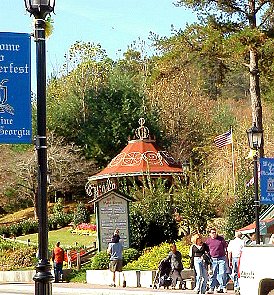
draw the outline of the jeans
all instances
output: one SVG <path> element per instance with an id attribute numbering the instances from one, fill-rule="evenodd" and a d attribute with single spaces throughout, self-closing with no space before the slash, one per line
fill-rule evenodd
<path id="1" fill-rule="evenodd" d="M 233 257 L 232 260 L 232 277 L 234 284 L 234 289 L 239 289 L 238 272 L 238 268 L 239 258 L 237 257 Z"/>
<path id="2" fill-rule="evenodd" d="M 212 258 L 212 275 L 210 279 L 210 288 L 213 289 L 219 285 L 220 290 L 221 289 L 224 289 L 226 285 L 226 258 L 224 257 L 219 257 L 217 258 Z"/>
<path id="3" fill-rule="evenodd" d="M 198 257 L 194 257 L 194 265 L 196 276 L 196 287 L 197 291 L 199 291 L 203 294 L 205 293 L 206 289 L 208 276 L 207 275 L 207 271 L 202 259 L 203 258 Z"/>
<path id="4" fill-rule="evenodd" d="M 172 279 L 172 285 L 170 286 L 175 287 L 178 279 L 179 283 L 180 281 L 180 286 L 179 288 L 181 289 L 183 285 L 183 280 L 181 275 L 181 271 L 179 271 L 175 269 L 171 271 L 170 275 Z"/>
<path id="5" fill-rule="evenodd" d="M 63 269 L 63 263 L 58 263 L 54 262 L 54 268 L 55 282 L 59 282 L 59 281 L 62 277 L 63 276 L 63 272 L 62 267 Z"/>

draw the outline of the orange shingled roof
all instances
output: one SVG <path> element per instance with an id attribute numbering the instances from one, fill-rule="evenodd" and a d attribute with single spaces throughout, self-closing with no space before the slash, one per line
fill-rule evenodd
<path id="1" fill-rule="evenodd" d="M 176 161 L 169 153 L 165 151 L 161 151 L 156 144 L 155 140 L 147 139 L 138 139 L 129 141 L 127 146 L 115 157 L 112 160 L 107 167 L 97 174 L 90 177 L 89 180 L 96 180 L 108 178 L 113 177 L 130 176 L 134 176 L 147 174 L 161 176 L 159 175 L 163 175 L 182 174 L 183 173 L 181 164 Z"/>

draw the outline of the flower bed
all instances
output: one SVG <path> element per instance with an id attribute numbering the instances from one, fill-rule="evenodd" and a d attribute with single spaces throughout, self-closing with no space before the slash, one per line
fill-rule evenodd
<path id="1" fill-rule="evenodd" d="M 87 223 L 83 223 L 78 225 L 72 230 L 71 229 L 71 233 L 75 234 L 84 235 L 93 235 L 96 230 L 96 225 Z"/>

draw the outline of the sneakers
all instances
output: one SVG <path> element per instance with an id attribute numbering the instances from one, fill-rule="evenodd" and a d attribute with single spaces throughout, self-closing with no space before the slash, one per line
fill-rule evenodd
<path id="1" fill-rule="evenodd" d="M 209 289 L 207 292 L 207 294 L 214 294 L 214 290 L 213 289 Z"/>
<path id="2" fill-rule="evenodd" d="M 115 283 L 111 283 L 113 284 L 110 284 L 110 287 L 116 287 Z"/>
<path id="3" fill-rule="evenodd" d="M 224 290 L 223 289 L 219 289 L 218 291 L 217 289 L 217 293 L 224 293 Z"/>

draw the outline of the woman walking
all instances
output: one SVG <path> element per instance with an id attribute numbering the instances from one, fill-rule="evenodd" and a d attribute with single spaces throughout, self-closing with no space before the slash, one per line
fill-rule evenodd
<path id="1" fill-rule="evenodd" d="M 207 271 L 207 266 L 205 262 L 205 257 L 208 255 L 209 251 L 208 245 L 204 243 L 200 234 L 195 234 L 191 239 L 192 244 L 191 246 L 189 255 L 191 259 L 191 268 L 194 268 L 196 279 L 195 291 L 199 294 L 205 294 L 206 292 L 208 276 Z"/>

